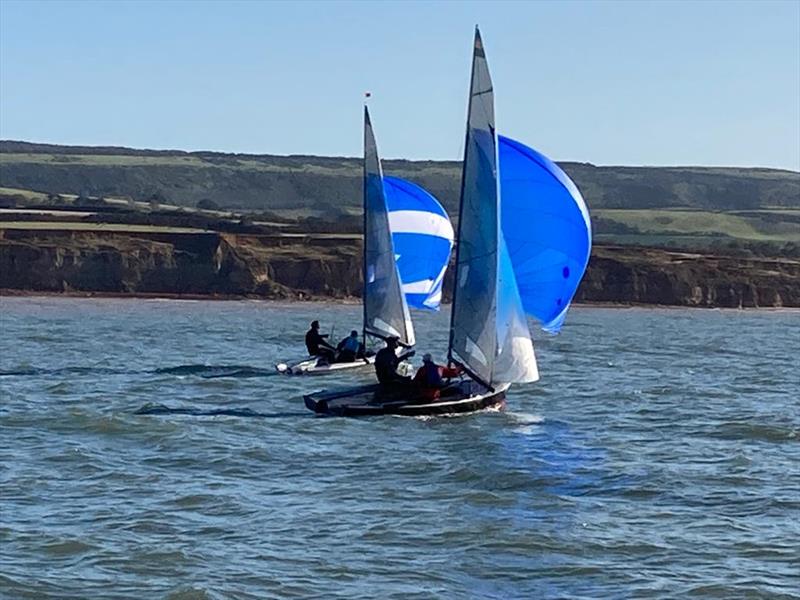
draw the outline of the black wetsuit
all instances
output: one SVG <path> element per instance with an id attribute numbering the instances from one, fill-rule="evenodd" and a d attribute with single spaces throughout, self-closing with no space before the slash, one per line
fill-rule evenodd
<path id="1" fill-rule="evenodd" d="M 314 356 L 321 356 L 332 359 L 335 353 L 330 349 L 324 339 L 325 336 L 321 335 L 317 330 L 312 328 L 306 333 L 305 342 L 309 355 Z"/>
<path id="2" fill-rule="evenodd" d="M 402 359 L 396 355 L 395 351 L 389 347 L 385 347 L 377 353 L 375 361 L 375 367 L 376 375 L 380 383 L 386 385 L 396 383 L 406 383 L 411 380 L 407 377 L 401 376 L 396 371 Z"/>

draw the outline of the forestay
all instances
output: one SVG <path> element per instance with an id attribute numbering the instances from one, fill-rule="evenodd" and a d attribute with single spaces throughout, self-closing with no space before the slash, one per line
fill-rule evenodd
<path id="1" fill-rule="evenodd" d="M 403 291 L 410 307 L 419 309 L 438 310 L 441 302 L 443 281 L 453 246 L 454 231 L 446 211 L 434 197 L 420 186 L 396 177 L 384 176 L 383 180 L 395 253 Z"/>
<path id="2" fill-rule="evenodd" d="M 540 321 L 545 332 L 557 333 L 563 324 L 569 306 L 588 264 L 591 246 L 591 224 L 587 207 L 577 187 L 557 165 L 542 154 L 510 138 L 499 136 L 499 165 L 502 206 L 502 229 L 516 277 L 523 307 L 527 313 Z"/>
<path id="3" fill-rule="evenodd" d="M 473 377 L 487 384 L 533 381 L 538 380 L 538 370 L 517 287 L 516 277 L 506 250 L 501 229 L 497 173 L 497 139 L 495 134 L 493 89 L 480 35 L 476 29 L 470 92 L 470 96 L 462 180 L 454 300 L 452 312 L 449 351 L 450 359 L 462 364 Z"/>
<path id="4" fill-rule="evenodd" d="M 365 334 L 383 338 L 395 335 L 403 345 L 414 345 L 415 338 L 407 304 L 401 286 L 390 229 L 382 171 L 368 111 L 365 106 L 364 119 L 364 298 L 364 326 Z"/>

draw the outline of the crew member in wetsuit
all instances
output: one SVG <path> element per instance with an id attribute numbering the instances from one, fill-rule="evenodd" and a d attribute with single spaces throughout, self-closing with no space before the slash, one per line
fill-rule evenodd
<path id="1" fill-rule="evenodd" d="M 419 368 L 414 377 L 413 381 L 418 387 L 422 397 L 429 400 L 434 400 L 440 397 L 442 390 L 445 386 L 443 378 L 457 377 L 463 370 L 458 367 L 452 368 L 442 366 L 435 364 L 430 353 L 426 353 L 423 357 L 423 365 Z"/>
<path id="2" fill-rule="evenodd" d="M 311 323 L 311 327 L 305 336 L 305 342 L 309 355 L 322 358 L 329 362 L 333 361 L 335 354 L 335 350 L 325 339 L 328 335 L 319 333 L 320 323 L 316 320 Z"/>
<path id="3" fill-rule="evenodd" d="M 411 351 L 398 357 L 396 351 L 398 344 L 398 337 L 390 337 L 385 340 L 386 346 L 377 353 L 375 361 L 375 369 L 376 375 L 380 383 L 385 386 L 389 386 L 395 384 L 406 384 L 412 380 L 397 373 L 397 368 L 400 363 L 407 358 L 413 356 L 415 352 Z"/>
<path id="4" fill-rule="evenodd" d="M 352 362 L 357 359 L 361 345 L 358 339 L 358 333 L 356 330 L 352 330 L 349 336 L 341 341 L 337 346 L 338 355 L 337 356 L 337 362 Z"/>

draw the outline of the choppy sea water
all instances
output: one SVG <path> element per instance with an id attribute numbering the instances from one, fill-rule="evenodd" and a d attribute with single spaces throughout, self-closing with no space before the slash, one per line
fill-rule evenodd
<path id="1" fill-rule="evenodd" d="M 359 305 L 28 298 L 2 298 L 0 310 L 0 596 L 12 598 L 791 598 L 800 592 L 800 312 L 574 308 L 560 337 L 535 334 L 542 379 L 538 384 L 512 387 L 505 410 L 454 418 L 321 419 L 303 409 L 302 392 L 370 379 L 370 372 L 325 378 L 289 378 L 272 374 L 275 361 L 301 353 L 303 332 L 314 317 L 341 337 L 360 322 Z M 444 355 L 449 314 L 415 314 L 420 349 Z M 136 414 L 143 407 L 160 414 Z"/>

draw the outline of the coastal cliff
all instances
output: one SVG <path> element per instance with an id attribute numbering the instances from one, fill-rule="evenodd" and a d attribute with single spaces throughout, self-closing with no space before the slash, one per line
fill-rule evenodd
<path id="1" fill-rule="evenodd" d="M 361 294 L 361 239 L 350 235 L 249 235 L 208 232 L 186 233 L 141 233 L 105 231 L 2 229 L 0 233 L 0 288 L 6 293 L 41 292 L 184 296 L 249 297 L 276 299 L 350 298 Z M 717 307 L 800 307 L 800 260 L 725 256 L 648 248 L 597 245 L 594 249 L 589 268 L 575 299 L 582 302 Z M 453 281 L 448 278 L 445 289 L 446 298 Z"/>

